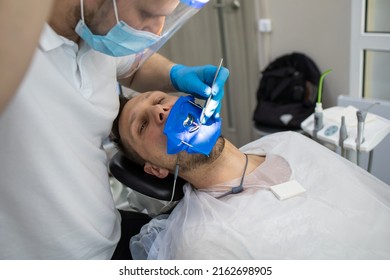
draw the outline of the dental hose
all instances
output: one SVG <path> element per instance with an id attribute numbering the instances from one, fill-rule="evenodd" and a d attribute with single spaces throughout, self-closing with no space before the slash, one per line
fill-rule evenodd
<path id="1" fill-rule="evenodd" d="M 174 179 L 173 183 L 172 192 L 171 198 L 167 205 L 166 205 L 161 209 L 161 213 L 163 212 L 166 207 L 171 206 L 171 205 L 173 201 L 176 187 L 176 183 L 178 178 L 179 170 L 180 164 L 179 166 L 180 157 L 180 153 L 178 153 L 178 154 L 175 167 L 174 174 Z"/>
<path id="2" fill-rule="evenodd" d="M 174 176 L 174 180 L 172 194 L 170 202 L 170 204 L 173 200 L 174 194 L 175 192 L 176 184 L 179 172 L 179 155 L 181 154 L 178 154 L 178 155 L 175 167 Z"/>

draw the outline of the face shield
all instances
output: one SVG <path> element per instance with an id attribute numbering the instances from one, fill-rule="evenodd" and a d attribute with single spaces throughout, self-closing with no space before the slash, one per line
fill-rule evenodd
<path id="1" fill-rule="evenodd" d="M 177 5 L 173 12 L 166 16 L 164 25 L 161 33 L 158 40 L 148 47 L 141 51 L 137 53 L 137 58 L 138 64 L 136 66 L 134 71 L 138 69 L 148 58 L 159 50 L 176 32 L 178 30 L 194 15 L 206 4 L 210 1 L 208 0 L 179 0 Z"/>
<path id="2" fill-rule="evenodd" d="M 140 67 L 146 59 L 159 50 L 165 43 L 176 31 L 205 5 L 210 0 L 161 0 L 153 4 L 143 3 L 143 9 L 152 9 L 157 10 L 156 5 L 161 5 L 166 14 L 156 16 L 152 14 L 148 17 L 139 21 L 140 26 L 144 26 L 144 20 L 146 25 L 148 20 L 153 20 L 153 17 L 158 17 L 160 21 L 158 24 L 158 31 L 153 31 L 159 34 L 137 29 L 129 25 L 118 16 L 118 9 L 116 4 L 116 0 L 113 0 L 113 6 L 117 23 L 104 35 L 94 35 L 84 21 L 84 1 L 80 0 L 81 4 L 81 18 L 75 29 L 76 33 L 92 48 L 108 55 L 117 57 L 124 56 L 136 55 L 136 60 L 138 64 L 136 68 Z M 135 6 L 133 12 L 137 13 L 137 9 Z M 143 11 L 138 11 L 138 13 L 143 13 Z"/>
<path id="3" fill-rule="evenodd" d="M 170 14 L 166 16 L 163 28 L 158 41 L 150 47 L 151 51 L 155 52 L 164 45 L 167 40 L 179 29 L 195 14 L 210 0 L 181 0 L 177 1 L 177 5 L 175 9 Z"/>

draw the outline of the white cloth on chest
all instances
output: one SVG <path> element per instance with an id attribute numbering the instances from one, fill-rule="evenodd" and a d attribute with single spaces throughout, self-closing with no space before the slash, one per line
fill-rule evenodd
<path id="1" fill-rule="evenodd" d="M 185 196 L 165 221 L 159 220 L 158 231 L 153 232 L 153 220 L 141 230 L 140 234 L 131 239 L 132 253 L 140 252 L 139 256 L 151 259 L 390 259 L 390 187 L 372 175 L 324 147 L 302 135 L 292 132 L 286 132 L 266 136 L 241 148 L 247 154 L 256 154 L 276 155 L 284 159 L 291 168 L 290 180 L 296 180 L 306 189 L 305 193 L 282 201 L 278 200 L 271 191 L 266 188 L 255 185 L 236 195 L 230 195 L 219 200 L 207 193 L 193 190 L 188 184 L 185 189 Z M 155 241 L 148 248 L 141 241 L 147 237 Z M 269 175 L 274 179 L 278 172 Z"/>

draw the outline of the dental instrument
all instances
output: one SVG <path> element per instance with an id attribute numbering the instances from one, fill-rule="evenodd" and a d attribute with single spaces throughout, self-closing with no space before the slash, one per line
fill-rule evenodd
<path id="1" fill-rule="evenodd" d="M 346 151 L 344 147 L 344 142 L 348 137 L 348 135 L 345 120 L 345 116 L 342 116 L 341 119 L 341 124 L 339 132 L 339 145 L 341 149 L 341 155 L 344 157 L 346 157 Z"/>
<path id="2" fill-rule="evenodd" d="M 202 111 L 200 118 L 200 126 L 203 123 L 206 110 L 209 105 L 213 95 L 210 93 L 209 97 L 208 97 L 202 110 Z M 223 62 L 223 58 L 221 58 L 220 63 L 218 67 L 212 83 L 211 88 L 212 88 L 216 80 L 220 70 Z"/>
<path id="3" fill-rule="evenodd" d="M 329 74 L 332 70 L 333 69 L 329 69 L 323 73 L 320 77 L 318 91 L 317 103 L 316 103 L 314 115 L 314 125 L 313 136 L 314 140 L 318 141 L 317 133 L 323 128 L 323 117 L 322 98 L 323 81 L 325 77 L 325 76 Z"/>
<path id="4" fill-rule="evenodd" d="M 201 123 L 199 124 L 195 122 L 195 117 L 190 114 L 188 114 L 187 118 L 183 123 L 184 126 L 192 126 L 189 132 L 192 133 L 196 131 L 200 128 L 201 124 Z M 192 101 L 189 101 L 189 103 L 201 109 L 203 108 L 198 104 Z"/>
<path id="5" fill-rule="evenodd" d="M 369 173 L 373 168 L 376 173 L 379 167 L 383 176 L 387 176 L 388 173 L 383 166 L 376 165 L 373 158 L 374 153 L 378 153 L 380 161 L 388 159 L 384 156 L 388 150 L 381 150 L 384 145 L 388 144 L 386 137 L 390 134 L 390 119 L 381 117 L 381 116 L 370 112 L 371 108 L 366 115 L 364 111 L 373 104 L 372 101 L 363 100 L 359 98 L 354 105 L 357 104 L 357 107 L 349 105 L 354 99 L 348 98 L 343 106 L 338 106 L 327 108 L 323 110 L 324 128 L 317 133 L 317 138 L 321 143 L 334 149 L 338 149 L 338 153 L 354 163 L 359 162 Z M 302 122 L 301 126 L 304 132 L 312 135 L 314 127 L 314 114 Z M 380 107 L 379 111 L 388 115 L 388 105 L 384 106 L 382 102 L 377 102 Z M 343 128 L 340 121 L 343 116 L 345 117 L 345 123 L 347 135 L 344 135 Z M 357 113 L 359 107 L 362 112 L 358 113 L 359 117 L 361 121 L 358 128 Z M 373 152 L 380 143 L 382 145 L 378 148 L 380 152 Z M 333 127 L 337 127 L 337 131 L 334 133 Z M 363 130 L 363 119 L 365 115 L 364 126 Z M 368 164 L 366 167 L 366 162 L 368 156 Z M 364 142 L 359 144 L 359 139 Z M 360 153 L 357 157 L 355 153 Z M 364 106 L 360 105 L 364 102 Z M 382 143 L 384 140 L 386 144 Z"/>
<path id="6" fill-rule="evenodd" d="M 364 110 L 359 110 L 356 112 L 357 120 L 357 136 L 355 142 L 356 140 L 356 162 L 360 167 L 360 161 L 361 145 L 364 141 L 364 130 L 366 117 L 369 109 L 378 104 L 379 103 L 374 103 L 371 105 L 366 109 Z M 368 169 L 371 169 L 371 164 L 372 160 L 371 159 L 369 159 L 369 164 Z M 372 157 L 372 153 L 370 153 L 370 158 L 371 158 Z"/>
<path id="7" fill-rule="evenodd" d="M 366 111 L 358 110 L 356 113 L 358 123 L 357 126 L 356 148 L 357 155 L 356 153 L 357 164 L 360 165 L 360 147 L 361 145 L 364 141 L 364 126 L 365 120 L 367 113 Z"/>

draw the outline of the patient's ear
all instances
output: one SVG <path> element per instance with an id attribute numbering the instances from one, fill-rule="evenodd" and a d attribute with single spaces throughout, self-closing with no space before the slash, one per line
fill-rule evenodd
<path id="1" fill-rule="evenodd" d="M 144 171 L 147 173 L 155 176 L 162 179 L 163 178 L 167 177 L 169 174 L 169 170 L 164 168 L 159 167 L 148 162 L 146 162 L 144 166 Z"/>

